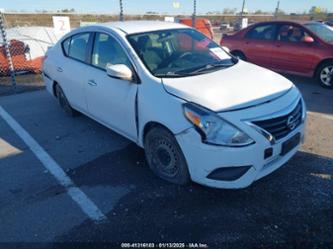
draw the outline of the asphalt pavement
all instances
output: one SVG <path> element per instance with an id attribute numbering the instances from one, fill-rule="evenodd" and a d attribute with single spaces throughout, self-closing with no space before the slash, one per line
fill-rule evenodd
<path id="1" fill-rule="evenodd" d="M 73 245 L 67 243 L 88 243 L 79 245 L 94 248 L 107 247 L 111 244 L 118 247 L 124 242 L 198 242 L 205 243 L 212 248 L 269 248 L 276 246 L 283 248 L 292 248 L 292 244 L 300 248 L 328 248 L 333 246 L 333 91 L 321 88 L 313 80 L 290 76 L 291 80 L 298 86 L 305 98 L 308 109 L 308 124 L 306 134 L 306 141 L 301 150 L 282 168 L 242 190 L 223 190 L 213 189 L 194 184 L 183 187 L 173 185 L 156 178 L 147 167 L 142 149 L 119 135 L 83 115 L 73 118 L 68 117 L 60 108 L 55 100 L 44 90 L 0 97 L 0 106 L 11 119 L 0 117 L 0 247 L 11 248 L 15 245 L 24 248 L 48 247 L 53 248 L 59 245 Z M 105 218 L 98 220 L 93 217 L 94 212 L 100 212 Z M 52 166 L 46 166 L 49 162 Z"/>

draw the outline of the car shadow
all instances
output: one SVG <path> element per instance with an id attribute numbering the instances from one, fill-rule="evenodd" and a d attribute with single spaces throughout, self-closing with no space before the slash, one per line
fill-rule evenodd
<path id="1" fill-rule="evenodd" d="M 153 175 L 146 164 L 143 150 L 132 143 L 124 149 L 102 156 L 68 173 L 77 185 L 82 188 L 100 186 L 133 186 L 130 192 L 121 198 L 111 211 L 107 213 L 108 221 L 101 224 L 96 224 L 88 220 L 65 234 L 56 238 L 56 241 L 89 242 L 188 242 L 225 243 L 236 246 L 262 245 L 274 243 L 318 243 L 333 242 L 331 235 L 333 231 L 333 193 L 333 160 L 304 152 L 298 152 L 290 162 L 272 174 L 256 182 L 246 189 L 232 190 L 224 190 L 208 188 L 194 183 L 188 186 L 176 186 L 161 180 Z M 100 198 L 108 198 L 107 195 Z"/>

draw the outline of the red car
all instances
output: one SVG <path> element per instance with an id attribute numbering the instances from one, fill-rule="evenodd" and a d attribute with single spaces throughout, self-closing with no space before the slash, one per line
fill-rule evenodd
<path id="1" fill-rule="evenodd" d="M 242 59 L 279 72 L 295 74 L 310 77 L 315 77 L 323 87 L 333 88 L 333 30 L 327 26 L 316 22 L 300 23 L 288 21 L 272 21 L 270 22 L 263 22 L 252 25 L 232 35 L 224 35 L 221 40 L 221 45 L 229 48 L 233 55 Z"/>

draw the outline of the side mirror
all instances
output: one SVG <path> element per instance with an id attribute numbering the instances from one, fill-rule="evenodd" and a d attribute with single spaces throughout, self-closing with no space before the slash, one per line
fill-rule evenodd
<path id="1" fill-rule="evenodd" d="M 114 64 L 116 65 L 110 64 L 108 63 L 106 66 L 106 71 L 108 76 L 115 78 L 124 80 L 128 81 L 132 81 L 133 79 L 133 75 L 132 71 L 127 65 L 123 64 Z"/>
<path id="2" fill-rule="evenodd" d="M 310 36 L 306 36 L 303 38 L 303 42 L 310 44 L 314 42 L 314 39 Z"/>
<path id="3" fill-rule="evenodd" d="M 229 53 L 230 53 L 230 49 L 228 47 L 222 46 L 223 50 L 224 50 Z"/>

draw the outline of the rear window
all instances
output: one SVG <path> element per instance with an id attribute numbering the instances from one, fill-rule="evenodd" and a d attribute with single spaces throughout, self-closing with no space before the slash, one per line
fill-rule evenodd
<path id="1" fill-rule="evenodd" d="M 70 38 L 67 38 L 64 42 L 63 40 L 62 46 L 64 54 L 67 56 L 69 55 L 69 49 L 71 40 L 71 36 Z"/>
<path id="2" fill-rule="evenodd" d="M 72 36 L 69 45 L 68 56 L 77 60 L 84 62 L 86 59 L 87 49 L 90 35 L 89 33 L 85 33 L 83 34 L 79 34 Z M 66 52 L 65 48 L 66 44 L 65 43 L 63 44 L 64 48 L 65 53 Z M 64 41 L 66 42 L 68 40 Z"/>
<path id="3" fill-rule="evenodd" d="M 257 26 L 252 29 L 247 33 L 246 38 L 260 40 L 274 40 L 276 25 L 271 24 L 267 24 L 265 25 L 261 25 Z"/>

